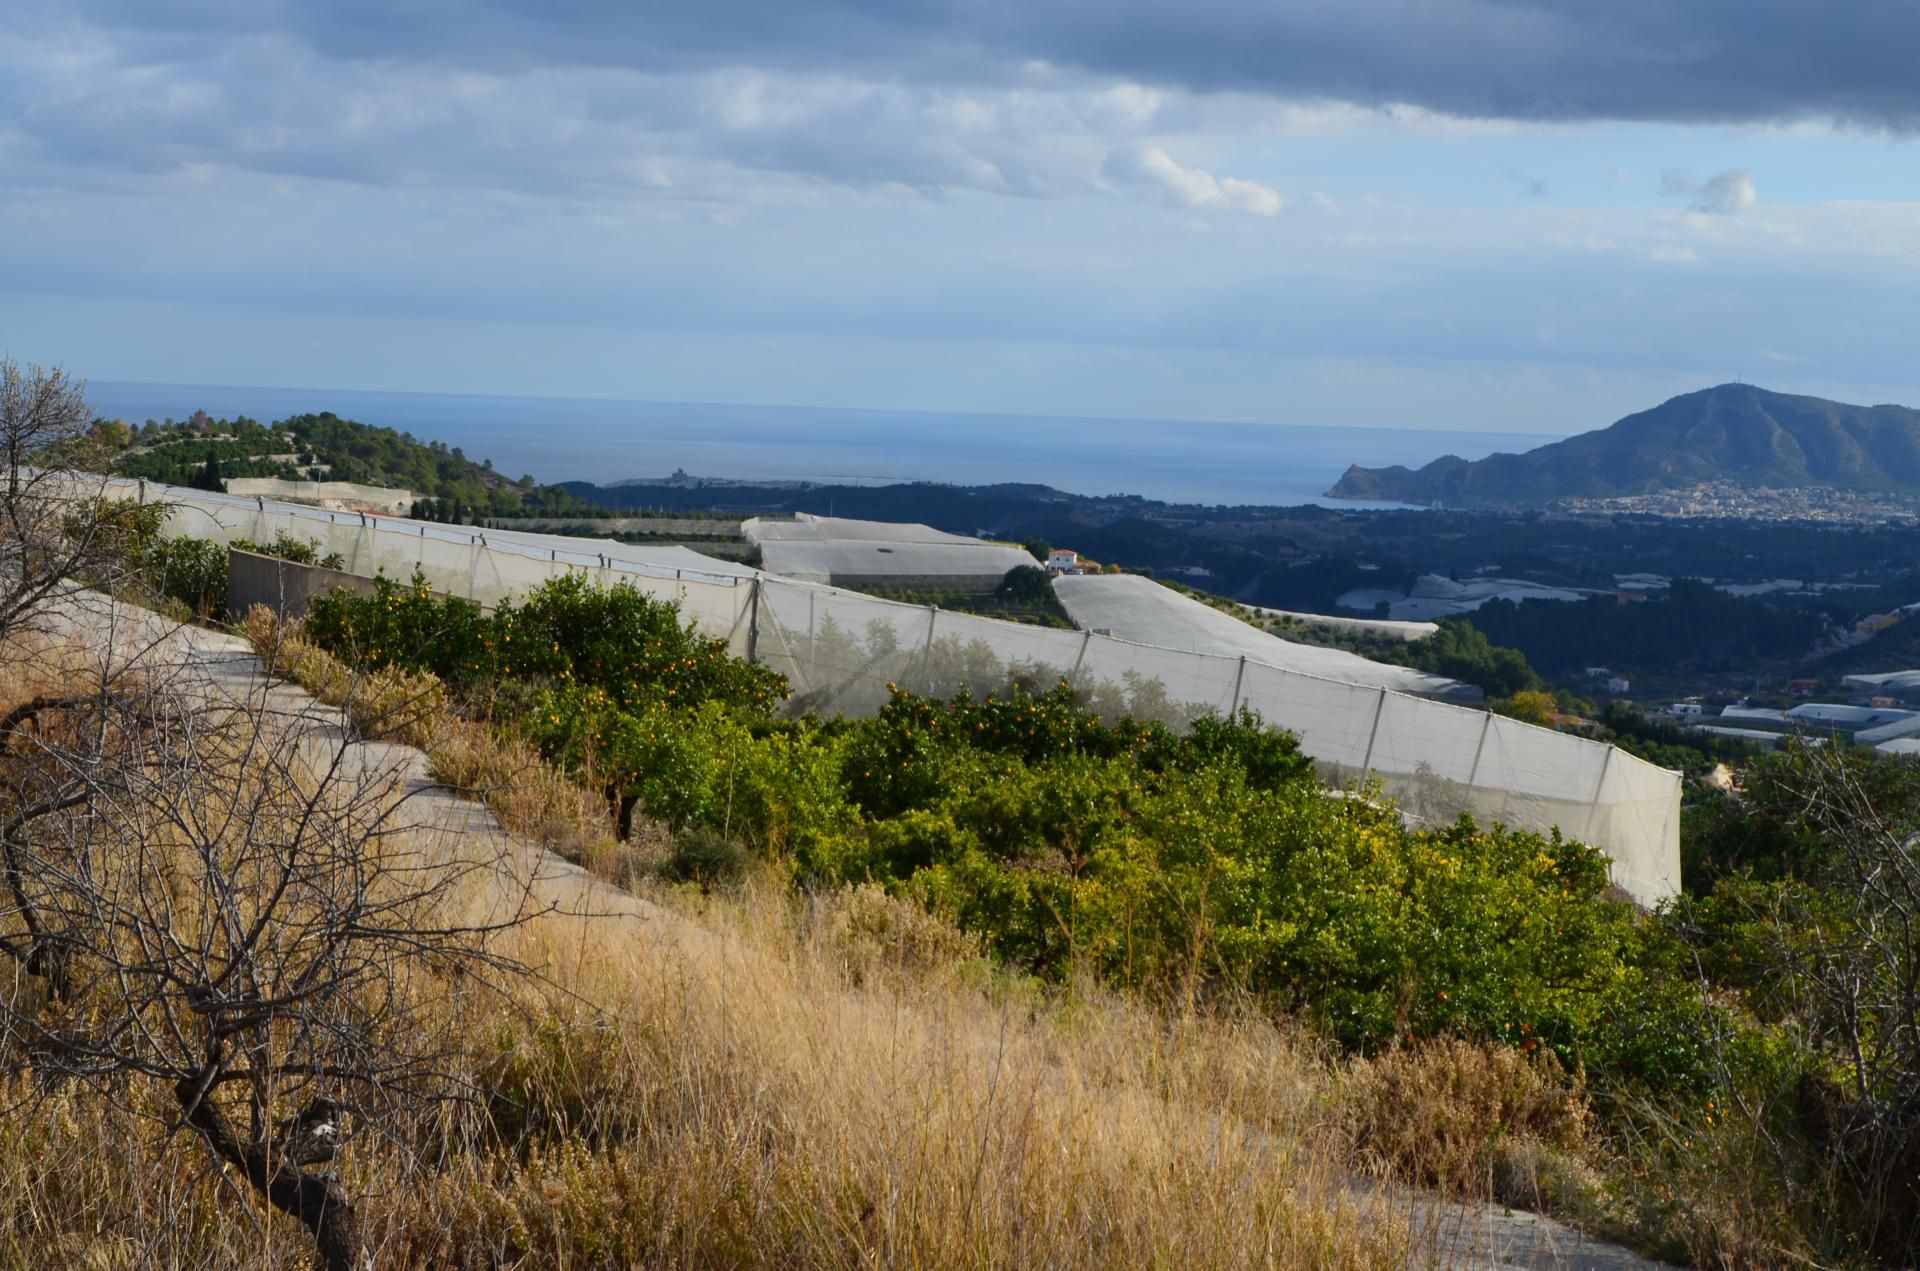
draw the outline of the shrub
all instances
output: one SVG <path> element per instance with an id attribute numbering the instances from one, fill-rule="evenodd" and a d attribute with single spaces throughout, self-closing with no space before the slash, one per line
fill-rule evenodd
<path id="1" fill-rule="evenodd" d="M 1485 1194 L 1502 1165 L 1512 1167 L 1515 1149 L 1524 1145 L 1573 1151 L 1585 1147 L 1592 1117 L 1578 1079 L 1571 1079 L 1552 1057 L 1444 1040 L 1392 1050 L 1354 1063 L 1346 1075 L 1342 1101 L 1353 1146 L 1386 1176 L 1470 1194 Z"/>
<path id="2" fill-rule="evenodd" d="M 145 548 L 142 562 L 153 587 L 161 594 L 182 603 L 197 617 L 205 618 L 226 607 L 228 559 L 226 547 L 206 539 L 188 538 L 155 538 Z"/>
<path id="3" fill-rule="evenodd" d="M 692 882 L 707 886 L 738 882 L 745 877 L 755 858 L 742 842 L 708 826 L 695 826 L 674 836 L 671 853 L 661 869 L 662 875 L 671 881 Z"/>
<path id="4" fill-rule="evenodd" d="M 700 636 L 690 622 L 682 623 L 677 606 L 643 595 L 628 583 L 603 589 L 574 574 L 549 580 L 518 605 L 508 603 L 487 614 L 468 601 L 434 594 L 420 573 L 407 585 L 379 578 L 373 597 L 337 591 L 315 600 L 307 619 L 307 634 L 316 644 L 360 664 L 430 671 L 457 687 L 500 681 L 528 681 L 599 690 L 617 708 L 632 712 L 651 704 L 690 706 L 716 700 L 752 714 L 765 715 L 785 696 L 785 680 L 774 672 L 728 655 L 726 642 Z"/>
<path id="5" fill-rule="evenodd" d="M 234 541 L 231 546 L 236 549 L 273 557 L 294 563 L 338 570 L 344 565 L 344 559 L 339 552 L 322 553 L 320 540 L 299 538 L 282 530 L 277 532 L 271 543 L 261 544 L 242 539 Z"/>

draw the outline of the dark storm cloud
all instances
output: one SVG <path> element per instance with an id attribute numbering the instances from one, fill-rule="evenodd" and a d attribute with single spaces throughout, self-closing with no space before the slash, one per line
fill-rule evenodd
<path id="1" fill-rule="evenodd" d="M 1405 103 L 1448 114 L 1519 120 L 1763 121 L 1820 117 L 1905 130 L 1920 122 L 1920 78 L 1911 74 L 1911 53 L 1920 46 L 1920 7 L 1909 0 L 1096 0 L 659 0 L 547 0 L 281 1 L 82 0 L 91 21 L 169 41 L 248 32 L 293 32 L 327 57 L 421 61 L 497 69 L 556 62 L 656 69 L 748 65 L 869 74 L 881 68 L 918 80 L 995 81 L 1033 59 L 1197 91 L 1231 90 L 1369 105 Z"/>

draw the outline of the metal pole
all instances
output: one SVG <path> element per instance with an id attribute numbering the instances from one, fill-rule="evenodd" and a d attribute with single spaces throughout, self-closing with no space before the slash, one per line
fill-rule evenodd
<path id="1" fill-rule="evenodd" d="M 1604 787 L 1604 781 L 1614 756 L 1617 746 L 1609 745 L 1592 793 L 1588 801 L 1591 806 L 1597 806 L 1600 795 Z"/>
<path id="2" fill-rule="evenodd" d="M 1241 695 L 1247 663 L 1247 658 L 1244 654 L 1239 657 L 1238 665 L 1229 712 L 1230 717 L 1238 713 Z"/>
<path id="3" fill-rule="evenodd" d="M 817 672 L 817 645 L 815 616 L 817 593 L 810 589 L 808 593 L 808 648 L 809 652 L 808 665 L 808 676 L 811 683 Z"/>
<path id="4" fill-rule="evenodd" d="M 1365 756 L 1362 767 L 1363 774 L 1371 769 L 1371 761 L 1380 721 L 1384 708 L 1387 692 L 1383 687 L 1379 692 L 1376 707 L 1376 711 L 1370 733 Z"/>
<path id="5" fill-rule="evenodd" d="M 1467 783 L 1470 787 L 1477 784 L 1477 773 L 1488 735 L 1491 729 L 1493 716 L 1491 712 L 1484 714 L 1483 730 L 1476 748 Z"/>
<path id="6" fill-rule="evenodd" d="M 922 679 L 923 687 L 930 691 L 932 687 L 931 662 L 931 650 L 934 638 L 938 609 L 936 605 L 928 605 L 929 623 L 923 651 L 922 668 Z"/>
<path id="7" fill-rule="evenodd" d="M 753 662 L 757 660 L 758 623 L 760 606 L 761 580 L 756 576 L 753 580 L 751 593 L 747 640 L 746 661 Z"/>
<path id="8" fill-rule="evenodd" d="M 1077 682 L 1092 636 L 1092 632 L 1090 628 L 1083 632 L 1083 641 L 1072 670 L 1069 676 L 1069 682 Z"/>

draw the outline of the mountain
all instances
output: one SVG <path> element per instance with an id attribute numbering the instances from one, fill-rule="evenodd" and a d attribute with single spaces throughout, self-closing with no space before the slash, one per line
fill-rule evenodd
<path id="1" fill-rule="evenodd" d="M 1867 407 L 1772 392 L 1746 384 L 1726 384 L 1677 397 L 1606 427 L 1520 454 L 1496 454 L 1477 462 L 1446 455 L 1419 469 L 1350 467 L 1328 496 L 1472 507 L 1537 506 L 1562 498 L 1630 495 L 1715 482 L 1773 488 L 1819 486 L 1856 491 L 1920 493 L 1920 411 L 1889 405 Z"/>

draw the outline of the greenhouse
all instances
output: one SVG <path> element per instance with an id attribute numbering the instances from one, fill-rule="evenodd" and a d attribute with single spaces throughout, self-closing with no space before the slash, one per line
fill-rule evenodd
<path id="1" fill-rule="evenodd" d="M 1203 713 L 1255 709 L 1271 724 L 1293 731 L 1330 783 L 1361 791 L 1372 780 L 1416 822 L 1444 823 L 1467 811 L 1480 820 L 1545 831 L 1556 827 L 1607 852 L 1615 884 L 1642 904 L 1655 904 L 1679 889 L 1680 776 L 1612 746 L 1378 684 L 1354 683 L 1260 660 L 1266 645 L 1243 653 L 1160 647 L 1111 635 L 1027 626 L 897 602 L 758 572 L 692 552 L 355 514 L 127 481 L 111 481 L 108 494 L 169 504 L 169 532 L 221 540 L 271 541 L 278 532 L 317 541 L 356 575 L 407 578 L 418 568 L 434 588 L 486 604 L 524 592 L 559 574 L 577 573 L 676 602 L 698 628 L 789 677 L 792 711 L 865 715 L 879 708 L 894 685 L 930 693 L 1002 691 L 1014 682 L 1044 687 L 1065 679 L 1102 713 L 1137 715 L 1180 727 Z"/>

